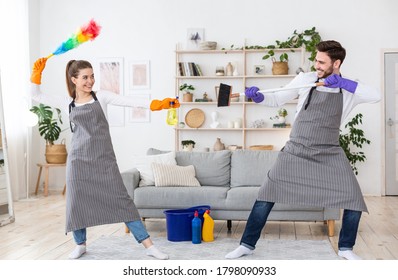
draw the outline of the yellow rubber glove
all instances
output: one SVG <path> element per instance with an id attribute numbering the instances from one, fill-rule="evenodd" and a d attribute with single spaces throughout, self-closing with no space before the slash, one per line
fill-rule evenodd
<path id="1" fill-rule="evenodd" d="M 39 85 L 41 84 L 42 71 L 43 71 L 46 65 L 47 58 L 45 57 L 37 59 L 33 66 L 31 77 L 31 82 L 36 84 Z"/>
<path id="2" fill-rule="evenodd" d="M 174 104 L 173 108 L 179 108 L 180 106 L 180 102 L 179 104 L 178 98 L 166 98 L 162 100 L 153 100 L 150 105 L 151 112 L 152 111 L 156 111 L 164 109 L 169 109 L 170 107 L 170 102 L 174 102 Z"/>

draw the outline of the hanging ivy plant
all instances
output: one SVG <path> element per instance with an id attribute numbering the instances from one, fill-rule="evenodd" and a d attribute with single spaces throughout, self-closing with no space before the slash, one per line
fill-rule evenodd
<path id="1" fill-rule="evenodd" d="M 344 127 L 348 129 L 348 133 L 342 134 L 340 129 L 339 142 L 345 153 L 348 159 L 355 174 L 358 175 L 358 170 L 356 164 L 358 162 L 365 162 L 366 158 L 365 154 L 361 151 L 356 151 L 352 149 L 353 147 L 361 149 L 365 143 L 369 145 L 372 142 L 366 138 L 365 138 L 363 129 L 357 128 L 358 124 L 362 124 L 362 120 L 363 114 L 359 113 L 350 120 Z"/>

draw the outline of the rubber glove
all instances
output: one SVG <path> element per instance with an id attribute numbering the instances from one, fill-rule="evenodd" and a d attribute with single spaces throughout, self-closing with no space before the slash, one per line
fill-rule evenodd
<path id="1" fill-rule="evenodd" d="M 174 102 L 174 104 L 173 108 L 179 108 L 180 106 L 180 102 L 179 104 L 178 98 L 166 98 L 162 100 L 153 100 L 150 105 L 150 110 L 152 111 L 156 111 L 164 109 L 168 109 L 171 108 L 170 103 L 170 102 Z"/>
<path id="2" fill-rule="evenodd" d="M 329 76 L 324 80 L 324 86 L 332 88 L 342 88 L 352 93 L 354 93 L 357 87 L 358 83 L 354 81 L 347 79 L 343 78 L 339 75 L 335 74 L 333 74 Z"/>
<path id="3" fill-rule="evenodd" d="M 263 94 L 258 92 L 259 90 L 259 88 L 254 86 L 249 88 L 248 87 L 245 91 L 245 94 L 247 97 L 252 99 L 255 103 L 259 103 L 263 101 L 264 100 L 264 96 Z"/>
<path id="4" fill-rule="evenodd" d="M 31 76 L 31 82 L 36 84 L 39 85 L 41 84 L 42 72 L 44 69 L 46 65 L 47 58 L 45 57 L 37 59 L 33 66 L 33 68 Z"/>

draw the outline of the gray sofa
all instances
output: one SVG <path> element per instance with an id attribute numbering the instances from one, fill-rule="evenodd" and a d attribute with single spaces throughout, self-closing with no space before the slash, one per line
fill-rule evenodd
<path id="1" fill-rule="evenodd" d="M 165 186 L 161 187 L 151 186 L 139 186 L 140 176 L 138 169 L 133 168 L 122 173 L 122 177 L 129 194 L 133 199 L 142 218 L 165 218 L 164 210 L 187 208 L 202 205 L 210 205 L 213 219 L 218 220 L 226 220 L 229 231 L 233 220 L 246 220 L 257 197 L 258 191 L 265 178 L 267 173 L 277 158 L 278 151 L 225 150 L 216 152 L 176 152 L 176 161 L 178 166 L 194 165 L 196 177 L 200 183 L 200 187 Z M 334 235 L 334 221 L 340 218 L 340 210 L 323 208 L 281 204 L 275 204 L 268 221 L 320 221 L 327 224 L 329 237 Z M 147 152 L 154 155 L 162 151 L 151 149 Z"/>

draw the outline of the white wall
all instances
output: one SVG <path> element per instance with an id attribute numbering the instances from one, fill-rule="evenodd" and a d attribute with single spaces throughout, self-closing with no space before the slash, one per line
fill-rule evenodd
<path id="1" fill-rule="evenodd" d="M 40 44 L 40 52 L 32 51 L 32 61 L 40 56 L 48 55 L 79 26 L 92 18 L 98 21 L 103 27 L 101 34 L 94 42 L 87 43 L 63 55 L 52 58 L 48 61 L 43 80 L 42 90 L 54 94 L 65 95 L 64 68 L 69 59 L 85 59 L 94 62 L 99 57 L 123 57 L 126 65 L 129 60 L 151 60 L 151 90 L 141 90 L 132 93 L 149 93 L 152 99 L 161 99 L 174 95 L 175 46 L 179 42 L 185 45 L 187 28 L 197 27 L 205 29 L 205 40 L 213 40 L 218 42 L 219 46 L 228 48 L 231 44 L 242 45 L 246 38 L 248 45 L 268 45 L 278 39 L 286 39 L 296 29 L 300 31 L 315 26 L 323 38 L 340 41 L 347 51 L 347 57 L 342 68 L 343 74 L 355 78 L 381 89 L 381 50 L 385 48 L 397 48 L 398 39 L 396 35 L 398 2 L 391 0 L 356 0 L 350 1 L 338 0 L 328 3 L 310 0 L 306 1 L 286 0 L 282 4 L 277 1 L 248 0 L 244 1 L 228 0 L 145 0 L 91 0 L 81 1 L 39 0 L 39 12 L 35 13 L 39 22 L 40 32 L 37 37 L 38 41 L 32 41 L 33 46 Z M 131 158 L 136 154 L 144 154 L 147 148 L 174 149 L 174 130 L 165 124 L 165 112 L 153 112 L 151 116 L 151 122 L 120 127 L 112 127 L 111 131 L 115 150 L 121 171 L 130 168 Z M 365 194 L 380 195 L 382 188 L 380 179 L 382 174 L 381 165 L 381 103 L 370 105 L 360 105 L 352 114 L 361 111 L 364 115 L 364 128 L 366 135 L 372 142 L 371 146 L 364 149 L 368 160 L 359 167 L 359 181 Z M 35 157 L 38 161 L 44 155 L 44 141 Z M 58 179 L 51 185 L 63 187 L 63 179 Z M 126 94 L 128 89 L 128 79 L 125 79 Z"/>

